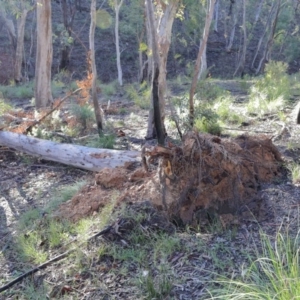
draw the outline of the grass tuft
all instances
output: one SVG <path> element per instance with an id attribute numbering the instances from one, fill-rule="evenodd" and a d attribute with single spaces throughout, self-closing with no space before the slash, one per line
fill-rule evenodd
<path id="1" fill-rule="evenodd" d="M 291 238 L 288 232 L 282 233 L 278 231 L 274 241 L 264 233 L 261 234 L 262 253 L 257 253 L 257 259 L 253 261 L 249 268 L 242 275 L 240 279 L 220 280 L 216 282 L 221 288 L 213 290 L 211 299 L 233 300 L 242 299 L 246 299 L 269 300 L 274 299 L 279 300 L 296 299 L 300 298 L 300 282 L 299 278 L 300 274 L 299 254 L 299 231 L 295 238 Z"/>

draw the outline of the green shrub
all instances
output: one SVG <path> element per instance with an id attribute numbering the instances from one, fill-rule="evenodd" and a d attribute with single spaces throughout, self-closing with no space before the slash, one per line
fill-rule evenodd
<path id="1" fill-rule="evenodd" d="M 81 105 L 77 104 L 73 104 L 71 107 L 71 112 L 76 118 L 76 119 L 82 127 L 84 130 L 91 127 L 95 122 L 95 116 L 93 108 L 88 104 Z"/>
<path id="2" fill-rule="evenodd" d="M 255 97 L 259 94 L 264 94 L 267 101 L 273 101 L 281 97 L 285 100 L 288 100 L 290 97 L 290 81 L 287 72 L 288 64 L 281 62 L 272 61 L 266 64 L 265 72 L 264 76 L 257 80 L 255 84 L 253 89 L 251 90 L 250 97 Z"/>
<path id="3" fill-rule="evenodd" d="M 197 131 L 202 132 L 209 133 L 213 135 L 220 135 L 222 130 L 219 124 L 205 117 L 203 117 L 195 119 L 195 123 L 194 126 Z"/>
<path id="4" fill-rule="evenodd" d="M 12 107 L 4 101 L 5 100 L 1 98 L 1 94 L 0 97 L 0 115 L 1 115 L 12 109 Z"/>
<path id="5" fill-rule="evenodd" d="M 114 149 L 114 147 L 116 140 L 116 136 L 113 134 L 105 134 L 100 137 L 98 137 L 94 140 L 90 142 L 87 144 L 89 147 L 102 148 L 110 149 Z"/>
<path id="6" fill-rule="evenodd" d="M 285 104 L 283 97 L 278 97 L 278 98 L 271 101 L 267 100 L 267 95 L 263 93 L 260 93 L 253 88 L 252 89 L 252 96 L 251 96 L 247 105 L 247 109 L 248 113 L 257 115 L 262 116 L 266 114 L 272 114 L 276 113 L 284 108 Z"/>
<path id="7" fill-rule="evenodd" d="M 142 109 L 149 109 L 151 104 L 151 88 L 146 86 L 148 85 L 145 82 L 137 87 L 134 85 L 127 85 L 125 88 L 126 93 L 129 98 L 138 106 Z"/>
<path id="8" fill-rule="evenodd" d="M 230 93 L 226 91 L 221 88 L 209 80 L 200 80 L 197 85 L 196 89 L 196 93 L 195 98 L 200 100 L 201 101 L 212 101 L 222 96 L 228 96 L 229 94 Z"/>
<path id="9" fill-rule="evenodd" d="M 232 124 L 240 123 L 243 121 L 243 117 L 239 114 L 233 110 L 233 99 L 230 97 L 219 97 L 215 102 L 213 106 L 214 109 L 216 113 L 219 117 L 219 119 L 225 123 L 234 123 Z"/>
<path id="10" fill-rule="evenodd" d="M 24 99 L 31 98 L 35 95 L 34 94 L 33 82 L 23 83 L 25 84 L 16 85 L 14 84 L 6 86 L 0 86 L 0 92 L 2 93 L 3 97 L 10 99 Z"/>
<path id="11" fill-rule="evenodd" d="M 114 81 L 108 84 L 102 84 L 100 85 L 101 91 L 105 96 L 110 96 L 116 94 L 117 89 L 116 82 Z"/>

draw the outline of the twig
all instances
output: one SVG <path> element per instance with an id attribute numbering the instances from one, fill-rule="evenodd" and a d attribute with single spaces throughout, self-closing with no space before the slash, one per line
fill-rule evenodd
<path id="1" fill-rule="evenodd" d="M 0 288 L 0 293 L 6 290 L 22 280 L 27 277 L 39 271 L 40 270 L 45 268 L 54 262 L 60 261 L 68 256 L 76 250 L 76 248 L 73 248 L 57 256 L 38 266 L 23 274 L 18 277 Z M 110 225 L 101 231 L 95 234 L 90 237 L 84 242 L 79 245 L 82 245 L 87 242 L 110 231 L 113 227 L 113 225 Z"/>
<path id="2" fill-rule="evenodd" d="M 31 125 L 26 128 L 23 133 L 28 133 L 34 126 L 38 124 L 42 121 L 48 116 L 52 113 L 66 100 L 71 96 L 82 90 L 84 88 L 79 88 L 74 91 L 70 93 L 61 99 L 59 103 L 56 105 L 48 112 L 42 117 L 38 120 L 34 121 Z"/>
<path id="3" fill-rule="evenodd" d="M 183 136 L 181 131 L 180 128 L 178 120 L 178 117 L 175 111 L 173 104 L 170 99 L 170 97 L 167 97 L 169 104 L 170 109 L 172 118 L 175 123 L 177 130 L 181 140 Z"/>
<path id="4" fill-rule="evenodd" d="M 222 129 L 228 130 L 239 131 L 248 132 L 263 133 L 267 133 L 274 134 L 274 132 L 270 131 L 262 131 L 254 130 L 250 130 L 235 128 L 222 127 Z"/>

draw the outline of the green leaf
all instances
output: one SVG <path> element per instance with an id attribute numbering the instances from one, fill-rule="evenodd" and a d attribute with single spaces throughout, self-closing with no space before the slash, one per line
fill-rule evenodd
<path id="1" fill-rule="evenodd" d="M 99 9 L 101 10 L 97 10 L 96 15 L 96 26 L 102 29 L 106 29 L 110 27 L 112 23 L 112 18 L 109 13 L 105 10 Z"/>

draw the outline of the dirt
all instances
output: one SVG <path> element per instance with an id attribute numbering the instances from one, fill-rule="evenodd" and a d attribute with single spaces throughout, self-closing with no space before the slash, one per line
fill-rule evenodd
<path id="1" fill-rule="evenodd" d="M 113 170 L 106 169 L 96 174 L 40 160 L 2 147 L 0 151 L 0 247 L 2 254 L 0 258 L 0 286 L 34 266 L 20 261 L 15 252 L 18 220 L 23 213 L 37 207 L 43 220 L 44 208 L 51 197 L 62 188 L 80 180 L 87 180 L 87 184 L 68 202 L 62 205 L 52 216 L 58 218 L 67 218 L 75 222 L 86 216 L 96 216 L 101 213 L 103 207 L 114 199 L 118 202 L 115 211 L 121 210 L 112 232 L 82 248 L 84 255 L 82 271 L 75 274 L 71 273 L 73 257 L 66 262 L 62 261 L 52 265 L 0 295 L 0 299 L 22 299 L 18 293 L 25 290 L 29 282 L 38 291 L 45 282 L 52 287 L 46 293 L 52 299 L 71 299 L 75 297 L 82 299 L 145 299 L 145 291 L 140 289 L 136 283 L 137 277 L 143 268 L 133 260 L 128 263 L 106 254 L 99 259 L 95 254 L 101 245 L 106 244 L 120 248 L 129 249 L 139 247 L 131 238 L 133 230 L 140 229 L 152 239 L 157 230 L 170 236 L 176 236 L 184 247 L 180 247 L 167 256 L 167 261 L 172 271 L 172 285 L 169 299 L 203 299 L 207 296 L 206 289 L 214 277 L 210 272 L 229 275 L 241 273 L 241 267 L 247 264 L 247 255 L 255 253 L 252 244 L 259 246 L 259 229 L 273 236 L 280 227 L 289 229 L 295 235 L 298 229 L 300 197 L 299 185 L 292 183 L 288 173 L 281 165 L 288 161 L 298 162 L 300 153 L 298 143 L 299 129 L 292 116 L 292 108 L 287 108 L 286 113 L 288 117 L 285 124 L 289 134 L 284 133 L 281 121 L 275 117 L 235 129 L 241 136 L 233 139 L 214 137 L 189 133 L 182 145 L 168 145 L 167 154 L 154 156 L 154 146 L 148 147 L 149 171 L 139 165 L 131 165 Z M 170 221 L 169 209 L 173 207 L 171 202 L 166 210 L 161 203 L 157 203 L 153 199 L 161 199 L 161 190 L 166 187 L 177 203 L 182 197 L 183 187 L 188 187 L 190 191 L 198 187 L 199 182 L 193 182 L 188 186 L 190 178 L 198 177 L 201 165 L 202 176 L 201 188 L 208 187 L 207 195 L 216 195 L 211 203 L 211 196 L 188 198 L 188 202 L 181 207 L 193 207 L 187 219 L 190 224 L 190 232 L 180 225 L 178 219 Z M 125 127 L 119 126 L 126 136 L 120 136 L 118 142 L 128 148 L 141 149 L 146 128 L 137 129 L 146 117 L 147 113 L 131 107 L 139 116 Z M 228 194 L 228 183 L 240 179 L 238 203 L 247 204 L 247 208 L 241 212 L 226 209 L 218 204 L 237 200 L 235 193 Z M 132 217 L 128 219 L 122 212 L 123 207 L 132 216 L 142 213 L 148 216 L 137 221 Z M 213 226 L 216 214 L 222 226 L 221 230 L 210 232 L 208 228 Z M 159 264 L 154 264 L 146 270 L 160 278 Z M 120 117 L 116 108 L 109 116 L 110 119 L 130 119 L 129 114 Z M 271 131 L 268 136 L 257 135 L 256 131 Z M 164 186 L 158 184 L 162 174 L 166 174 Z M 189 167 L 183 169 L 182 158 L 189 161 Z M 151 257 L 153 250 L 150 246 L 145 246 Z M 179 212 L 176 216 L 185 222 L 183 214 Z M 59 248 L 49 256 L 59 253 Z M 120 272 L 126 265 L 126 273 Z M 218 160 L 212 159 L 213 155 L 218 156 Z"/>

